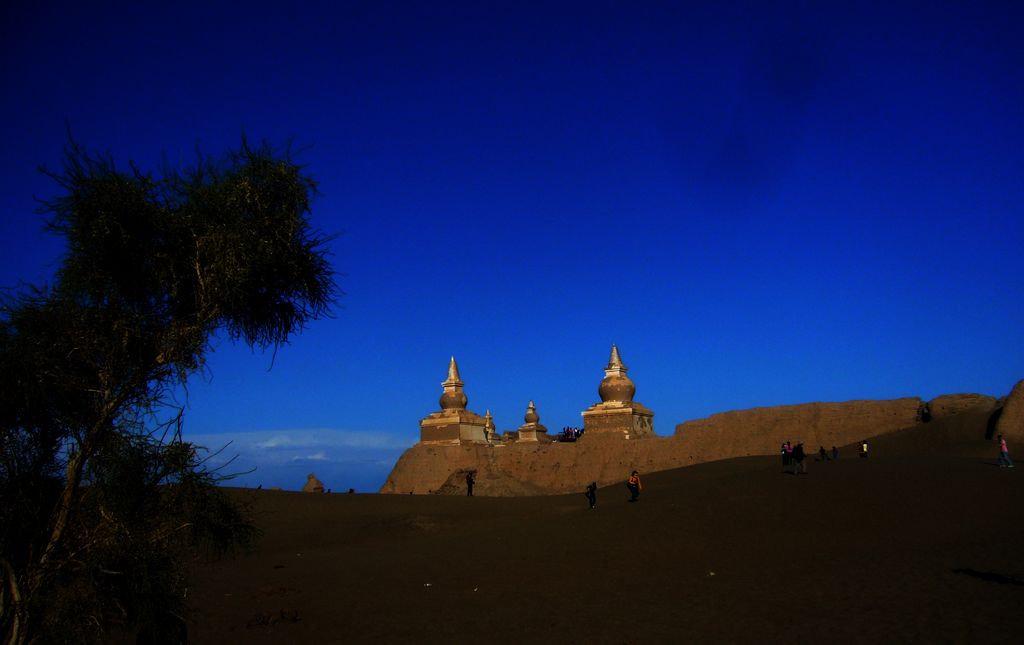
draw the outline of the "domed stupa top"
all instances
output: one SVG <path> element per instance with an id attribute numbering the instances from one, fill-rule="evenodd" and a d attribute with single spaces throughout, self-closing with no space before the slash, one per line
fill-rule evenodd
<path id="1" fill-rule="evenodd" d="M 635 393 L 635 385 L 627 375 L 628 369 L 622 362 L 617 346 L 613 343 L 609 362 L 605 369 L 605 375 L 599 386 L 599 392 L 602 402 L 614 401 L 626 403 L 631 402 Z"/>
<path id="2" fill-rule="evenodd" d="M 443 410 L 465 410 L 469 400 L 463 391 L 464 384 L 459 376 L 457 363 L 452 355 L 448 370 L 448 378 L 442 384 L 444 391 L 440 398 L 440 405 Z"/>
<path id="3" fill-rule="evenodd" d="M 537 424 L 539 421 L 539 415 L 537 414 L 535 405 L 533 401 L 531 400 L 528 405 L 524 420 L 526 424 Z"/>

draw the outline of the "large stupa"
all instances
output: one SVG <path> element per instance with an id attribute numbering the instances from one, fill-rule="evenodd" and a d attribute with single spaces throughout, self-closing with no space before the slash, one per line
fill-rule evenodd
<path id="1" fill-rule="evenodd" d="M 467 409 L 468 399 L 463 390 L 464 384 L 460 376 L 454 356 L 452 356 L 448 370 L 448 377 L 442 384 L 443 392 L 440 398 L 440 411 L 432 413 L 420 421 L 421 435 L 421 443 L 432 444 L 487 443 L 487 419 Z"/>
<path id="2" fill-rule="evenodd" d="M 653 428 L 653 411 L 633 400 L 636 388 L 632 380 L 627 376 L 628 368 L 623 364 L 617 347 L 613 343 L 609 362 L 605 369 L 605 375 L 599 386 L 599 395 L 602 401 L 582 412 L 584 424 L 584 437 L 599 435 L 614 435 L 632 439 L 655 436 Z"/>

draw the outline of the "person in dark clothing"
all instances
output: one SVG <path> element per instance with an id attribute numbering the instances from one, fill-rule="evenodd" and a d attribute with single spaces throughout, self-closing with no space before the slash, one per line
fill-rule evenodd
<path id="1" fill-rule="evenodd" d="M 782 459 L 783 471 L 784 473 L 788 471 L 790 463 L 790 452 L 787 451 L 786 443 L 783 443 L 780 448 L 780 452 Z"/>
<path id="2" fill-rule="evenodd" d="M 826 462 L 830 460 L 828 454 L 823 446 L 819 446 L 819 457 L 821 462 Z"/>
<path id="3" fill-rule="evenodd" d="M 589 503 L 589 508 L 591 509 L 595 508 L 597 499 L 596 500 L 596 495 L 597 487 L 596 482 L 593 482 L 587 486 L 585 495 Z"/>
<path id="4" fill-rule="evenodd" d="M 474 473 L 471 471 L 466 474 L 467 496 L 473 496 L 473 488 L 475 481 Z"/>
<path id="5" fill-rule="evenodd" d="M 631 502 L 637 501 L 642 486 L 638 472 L 638 471 L 633 470 L 627 482 L 627 488 L 629 489 L 631 496 L 629 500 Z"/>
<path id="6" fill-rule="evenodd" d="M 832 456 L 832 460 L 834 461 L 838 460 L 839 456 L 839 449 L 835 446 L 833 446 L 831 450 Z"/>
<path id="7" fill-rule="evenodd" d="M 806 455 L 805 454 L 804 448 L 802 443 L 798 443 L 793 449 L 793 458 L 794 464 L 793 474 L 807 474 L 805 459 Z"/>

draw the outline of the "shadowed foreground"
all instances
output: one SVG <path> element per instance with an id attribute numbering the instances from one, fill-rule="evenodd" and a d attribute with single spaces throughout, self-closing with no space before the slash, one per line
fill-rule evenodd
<path id="1" fill-rule="evenodd" d="M 857 459 L 850 448 L 835 464 L 810 461 L 807 476 L 783 475 L 777 458 L 746 458 L 645 475 L 640 503 L 630 505 L 624 485 L 598 490 L 598 509 L 588 510 L 583 494 L 522 498 L 477 498 L 430 496 L 324 495 L 262 491 L 237 491 L 253 502 L 265 534 L 254 552 L 200 571 L 190 597 L 197 611 L 189 630 L 195 643 L 507 642 L 586 643 L 705 642 L 1017 642 L 1024 630 L 1024 515 L 1021 511 L 1024 469 L 997 468 L 992 442 L 934 444 L 917 434 L 877 440 L 870 459 Z"/>

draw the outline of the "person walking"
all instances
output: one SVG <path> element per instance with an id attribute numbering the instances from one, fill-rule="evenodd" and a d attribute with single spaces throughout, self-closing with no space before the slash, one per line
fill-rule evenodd
<path id="1" fill-rule="evenodd" d="M 1007 443 L 1001 434 L 996 438 L 999 442 L 999 463 L 1000 467 L 1014 468 L 1014 465 L 1010 457 Z"/>
<path id="2" fill-rule="evenodd" d="M 585 495 L 589 503 L 589 508 L 591 509 L 595 508 L 597 499 L 596 496 L 597 487 L 596 482 L 592 482 L 586 487 L 586 491 Z"/>
<path id="3" fill-rule="evenodd" d="M 795 463 L 793 471 L 794 474 L 807 474 L 805 459 L 806 455 L 802 443 L 798 443 L 793 449 L 793 459 Z"/>
<path id="4" fill-rule="evenodd" d="M 867 440 L 863 440 L 860 442 L 859 453 L 860 458 L 867 458 L 868 454 L 868 444 Z"/>
<path id="5" fill-rule="evenodd" d="M 637 470 L 633 470 L 627 482 L 627 488 L 629 489 L 631 496 L 629 500 L 631 502 L 637 501 L 642 488 L 642 484 Z"/>
<path id="6" fill-rule="evenodd" d="M 787 440 L 783 445 L 783 454 L 784 472 L 789 470 L 789 467 L 794 464 L 793 457 L 793 447 L 790 441 Z"/>
<path id="7" fill-rule="evenodd" d="M 475 482 L 475 477 L 473 471 L 469 471 L 466 476 L 467 492 L 467 496 L 473 497 L 473 489 Z"/>
<path id="8" fill-rule="evenodd" d="M 828 454 L 823 446 L 819 446 L 819 458 L 821 462 L 826 462 L 830 460 Z"/>
<path id="9" fill-rule="evenodd" d="M 837 461 L 839 457 L 839 451 L 838 447 L 834 446 L 832 446 L 831 452 L 833 461 Z"/>

